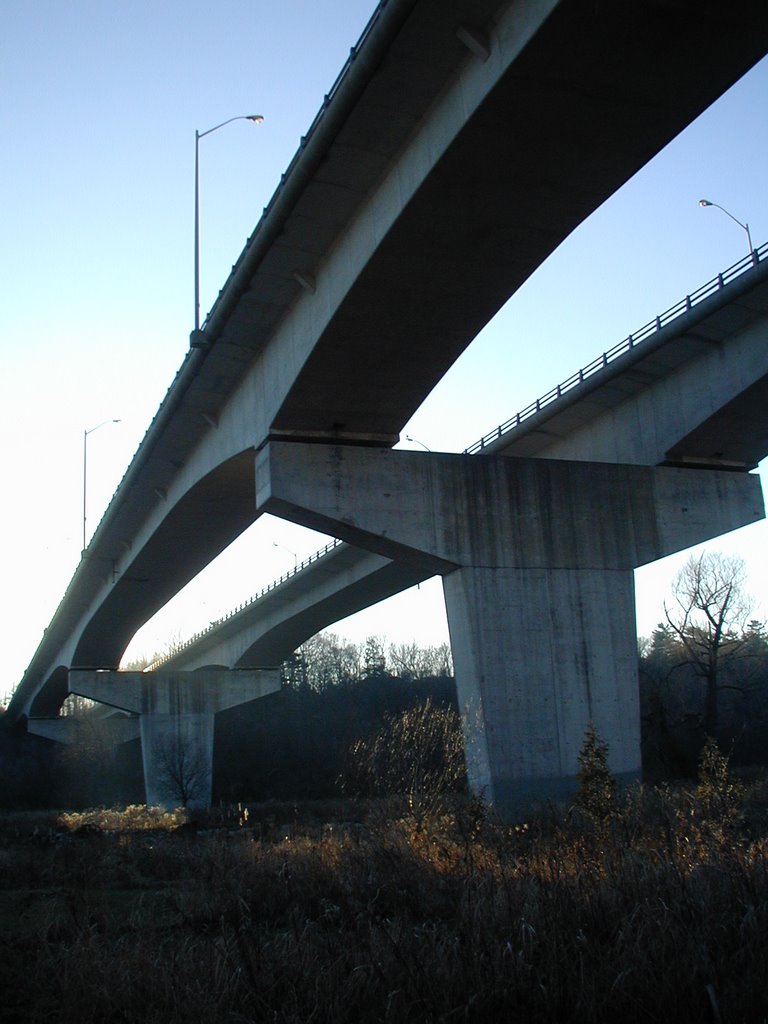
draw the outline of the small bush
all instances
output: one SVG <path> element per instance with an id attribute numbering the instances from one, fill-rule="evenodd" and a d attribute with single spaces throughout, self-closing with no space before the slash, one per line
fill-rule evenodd
<path id="1" fill-rule="evenodd" d="M 398 715 L 388 715 L 382 728 L 372 736 L 355 742 L 350 749 L 342 782 L 345 792 L 360 796 L 406 795 L 410 806 L 449 792 L 465 791 L 466 785 L 463 740 L 459 715 L 454 709 L 438 706 L 430 698 Z"/>
<path id="2" fill-rule="evenodd" d="M 604 821 L 611 816 L 615 808 L 616 796 L 616 783 L 608 766 L 608 745 L 600 739 L 591 721 L 587 728 L 583 745 L 578 756 L 579 770 L 578 774 L 579 784 L 575 800 L 577 806 L 596 821 Z"/>
<path id="3" fill-rule="evenodd" d="M 705 819 L 724 828 L 734 827 L 741 818 L 744 796 L 744 787 L 730 777 L 729 758 L 720 751 L 716 741 L 713 737 L 707 737 L 700 757 L 696 795 L 701 811 Z"/>

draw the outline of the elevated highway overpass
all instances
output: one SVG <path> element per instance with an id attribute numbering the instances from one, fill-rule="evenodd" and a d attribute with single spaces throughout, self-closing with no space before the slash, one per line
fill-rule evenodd
<path id="1" fill-rule="evenodd" d="M 757 479 L 740 475 L 768 453 L 768 422 L 764 413 L 768 372 L 768 246 L 764 246 L 607 351 L 470 448 L 484 459 L 495 445 L 517 471 L 534 475 L 515 488 L 525 494 L 536 491 L 541 465 L 570 476 L 574 467 L 558 455 L 540 462 L 508 451 L 513 445 L 569 443 L 569 457 L 582 461 L 596 455 L 605 461 L 606 477 L 592 459 L 580 479 L 588 503 L 579 510 L 569 507 L 559 530 L 564 540 L 557 557 L 569 559 L 582 542 L 573 540 L 573 521 L 598 511 L 606 520 L 633 525 L 635 536 L 619 538 L 626 570 L 686 546 L 693 532 L 699 541 L 763 516 Z M 427 578 L 436 569 L 449 575 L 459 567 L 405 557 L 391 559 L 373 551 L 335 541 L 253 599 L 149 668 L 150 674 L 253 669 L 282 663 L 303 641 L 323 627 Z M 83 694 L 118 703 L 116 680 L 125 684 L 126 674 L 74 672 L 70 674 L 70 687 Z M 407 469 L 406 482 L 425 467 L 430 476 L 436 462 L 451 466 L 472 456 L 391 453 Z M 665 515 L 658 517 L 652 502 L 638 513 L 618 504 L 633 487 L 633 476 L 640 480 L 640 497 L 667 489 Z M 605 436 L 619 442 L 642 422 L 654 441 L 622 451 L 622 467 L 617 466 L 615 446 L 606 458 L 598 439 Z M 386 504 L 388 466 L 377 470 L 374 485 L 358 486 L 344 506 L 353 509 L 363 493 L 369 506 Z M 568 482 L 551 477 L 546 516 L 555 518 L 557 497 L 568 491 Z M 710 436 L 701 425 L 719 439 L 719 451 L 692 448 L 690 439 Z M 631 465 L 685 466 L 685 472 L 637 473 Z M 29 728 L 48 737 L 60 723 L 32 719 Z M 324 447 L 293 444 L 288 453 L 312 457 Z M 431 510 L 416 521 L 445 525 L 445 512 Z M 534 658 L 525 641 L 517 647 L 529 670 Z M 453 515 L 464 516 L 473 503 L 454 504 Z M 634 658 L 633 628 L 625 631 L 630 658 Z M 488 504 L 505 515 L 505 503 L 497 498 Z M 399 499 L 397 512 L 400 519 L 408 499 Z M 694 525 L 687 521 L 688 506 L 694 507 Z M 310 467 L 304 464 L 296 477 L 305 478 Z M 591 524 L 587 537 L 605 529 Z M 322 491 L 322 481 L 311 488 L 313 495 Z M 581 446 L 572 443 L 584 428 Z M 700 473 L 704 467 L 728 472 Z M 541 518 L 536 506 L 530 519 Z M 519 590 L 530 598 L 532 587 Z M 674 408 L 672 420 L 663 411 Z M 603 418 L 608 425 L 595 431 Z M 379 460 L 359 452 L 364 460 Z"/>
<path id="2" fill-rule="evenodd" d="M 277 499 L 266 486 L 264 505 L 256 507 L 256 455 L 276 444 L 392 447 L 404 423 L 476 333 L 570 231 L 768 50 L 768 12 L 763 3 L 749 0 L 728 6 L 656 0 L 634 4 L 630 20 L 619 6 L 599 7 L 585 0 L 471 0 L 390 0 L 380 5 L 198 334 L 92 541 L 8 709 L 11 719 L 54 714 L 71 687 L 70 669 L 115 669 L 134 631 Z M 406 561 L 420 571 L 446 570 L 455 563 L 410 547 Z M 382 551 L 402 561 L 402 544 Z"/>

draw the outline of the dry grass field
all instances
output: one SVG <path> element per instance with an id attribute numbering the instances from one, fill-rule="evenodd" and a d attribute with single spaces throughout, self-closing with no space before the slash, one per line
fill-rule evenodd
<path id="1" fill-rule="evenodd" d="M 552 808 L 515 825 L 495 823 L 476 802 L 458 798 L 262 805 L 190 824 L 185 816 L 138 808 L 65 815 L 17 814 L 0 817 L 0 986 L 4 1022 L 207 1022 L 344 1022 L 489 1021 L 614 1023 L 655 1022 L 738 1024 L 768 1021 L 768 786 L 756 782 L 744 794 L 734 789 L 633 789 L 603 816 Z"/>

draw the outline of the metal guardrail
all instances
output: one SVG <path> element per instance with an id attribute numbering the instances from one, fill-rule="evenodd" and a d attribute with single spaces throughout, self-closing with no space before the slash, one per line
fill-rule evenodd
<path id="1" fill-rule="evenodd" d="M 583 383 L 589 378 L 603 370 L 612 362 L 655 334 L 668 324 L 723 287 L 729 282 L 747 272 L 768 255 L 768 242 L 764 244 L 671 307 L 581 369 L 476 442 L 464 450 L 464 454 L 476 454 L 508 432 L 518 427 L 527 420 Z"/>
<path id="2" fill-rule="evenodd" d="M 195 644 L 218 629 L 221 625 L 231 619 L 244 610 L 311 565 L 325 557 L 333 550 L 342 544 L 341 540 L 335 538 L 322 548 L 315 552 L 299 563 L 293 569 L 285 573 L 219 619 L 212 621 L 208 627 L 194 634 L 186 640 L 175 645 L 164 655 L 144 668 L 145 672 L 152 671 Z"/>

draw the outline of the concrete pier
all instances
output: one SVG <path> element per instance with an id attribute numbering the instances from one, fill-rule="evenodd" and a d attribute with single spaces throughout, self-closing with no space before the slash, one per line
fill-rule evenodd
<path id="1" fill-rule="evenodd" d="M 261 697 L 280 689 L 279 669 L 233 671 L 209 669 L 196 672 L 136 672 L 73 670 L 69 673 L 70 692 L 139 714 L 146 799 L 147 804 L 172 808 L 183 804 L 193 810 L 206 810 L 211 804 L 214 717 L 217 712 Z"/>
<path id="2" fill-rule="evenodd" d="M 467 768 L 471 788 L 502 810 L 513 812 L 533 802 L 570 795 L 575 789 L 578 755 L 589 721 L 610 744 L 611 772 L 627 782 L 640 777 L 640 727 L 633 585 L 632 571 L 560 569 L 485 569 L 463 568 L 443 578 L 460 708 L 464 709 Z"/>
<path id="3" fill-rule="evenodd" d="M 578 753 L 590 720 L 609 746 L 611 771 L 628 780 L 639 776 L 641 764 L 633 568 L 765 517 L 759 479 L 750 474 L 487 456 L 478 457 L 272 442 L 257 459 L 257 509 L 333 534 L 351 543 L 412 564 L 430 563 L 443 580 L 459 698 L 463 713 L 471 789 L 492 802 L 502 813 L 513 814 L 537 800 L 570 796 L 576 786 Z"/>

